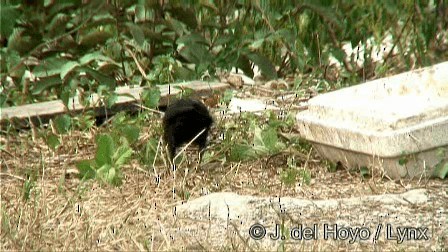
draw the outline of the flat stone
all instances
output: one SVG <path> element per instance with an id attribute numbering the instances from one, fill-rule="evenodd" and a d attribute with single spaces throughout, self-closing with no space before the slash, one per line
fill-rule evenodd
<path id="1" fill-rule="evenodd" d="M 244 219 L 257 220 L 255 213 L 272 208 L 281 211 L 298 211 L 305 208 L 309 210 L 314 208 L 324 212 L 338 207 L 342 205 L 348 207 L 355 208 L 360 205 L 364 205 L 368 202 L 378 204 L 398 205 L 402 204 L 406 205 L 413 204 L 424 204 L 429 200 L 425 189 L 416 189 L 400 194 L 392 194 L 376 195 L 352 198 L 320 200 L 312 200 L 287 197 L 260 197 L 245 195 L 240 195 L 230 192 L 212 193 L 208 195 L 198 198 L 176 207 L 176 212 L 179 217 L 187 217 L 201 220 L 212 219 L 231 220 Z"/>
<path id="2" fill-rule="evenodd" d="M 332 250 L 343 247 L 347 249 L 361 250 L 370 250 L 380 244 L 392 243 L 397 248 L 439 249 L 440 247 L 433 237 L 446 237 L 446 209 L 432 210 L 428 209 L 433 199 L 427 189 L 415 189 L 399 194 L 389 194 L 319 200 L 312 200 L 289 197 L 267 197 L 244 195 L 227 192 L 209 194 L 176 206 L 175 213 L 177 228 L 170 229 L 168 233 L 172 240 L 182 244 L 183 248 L 198 249 L 205 247 L 215 250 L 227 250 L 231 248 L 259 250 L 275 250 L 285 245 L 291 250 L 296 251 L 318 244 L 318 248 L 324 250 Z M 397 228 L 405 227 L 421 231 L 427 228 L 433 227 L 427 234 L 431 240 L 417 239 L 407 240 L 401 244 L 397 244 Z M 341 230 L 340 237 L 325 238 L 325 233 L 329 230 L 334 234 L 337 230 Z M 364 237 L 346 237 L 347 232 L 359 233 L 361 229 Z M 301 236 L 305 231 L 314 233 L 311 239 L 305 239 Z M 257 236 L 253 235 L 256 228 L 258 231 Z M 282 237 L 275 236 L 280 232 Z M 437 227 L 437 223 L 443 224 Z"/>

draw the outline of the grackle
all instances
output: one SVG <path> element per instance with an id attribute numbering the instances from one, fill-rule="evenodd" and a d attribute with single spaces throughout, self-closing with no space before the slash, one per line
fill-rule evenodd
<path id="1" fill-rule="evenodd" d="M 165 141 L 168 145 L 168 150 L 170 159 L 174 158 L 176 153 L 176 149 L 182 145 L 189 142 L 199 134 L 203 130 L 205 131 L 192 142 L 199 147 L 201 153 L 206 146 L 206 143 L 209 130 L 213 122 L 213 120 L 206 106 L 201 101 L 190 99 L 179 99 L 167 107 L 163 118 L 164 138 Z"/>

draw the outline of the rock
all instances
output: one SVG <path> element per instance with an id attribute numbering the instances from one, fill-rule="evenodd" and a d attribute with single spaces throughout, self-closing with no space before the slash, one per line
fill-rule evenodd
<path id="1" fill-rule="evenodd" d="M 194 248 L 205 246 L 209 250 L 219 250 L 231 248 L 250 250 L 275 250 L 287 245 L 288 250 L 302 250 L 306 248 L 316 248 L 320 250 L 334 250 L 339 248 L 361 250 L 368 250 L 380 244 L 392 242 L 396 248 L 423 248 L 428 249 L 432 246 L 440 247 L 436 241 L 421 239 L 411 239 L 401 243 L 397 243 L 397 230 L 402 227 L 422 233 L 440 218 L 442 224 L 447 219 L 442 214 L 429 211 L 417 211 L 430 203 L 427 189 L 418 189 L 399 194 L 388 194 L 338 199 L 318 200 L 312 200 L 288 197 L 259 197 L 247 195 L 239 195 L 231 192 L 213 193 L 176 206 L 175 210 L 176 226 L 170 232 L 173 241 L 181 241 L 183 247 Z M 431 229 L 430 237 L 444 237 L 444 230 L 442 226 Z M 308 240 L 303 238 L 305 232 L 311 235 Z M 362 232 L 363 237 L 353 235 Z M 341 235 L 333 238 L 332 234 Z M 328 237 L 324 238 L 325 231 Z"/>

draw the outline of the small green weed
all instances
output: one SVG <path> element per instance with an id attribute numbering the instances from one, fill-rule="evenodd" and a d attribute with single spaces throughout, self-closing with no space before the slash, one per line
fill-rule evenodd
<path id="1" fill-rule="evenodd" d="M 104 183 L 113 184 L 111 185 L 117 186 L 121 185 L 123 176 L 121 170 L 122 166 L 128 163 L 132 155 L 133 151 L 130 147 L 126 137 L 115 138 L 108 134 L 104 134 L 97 137 L 97 149 L 95 157 L 93 160 L 83 160 L 78 163 L 77 167 L 80 173 L 79 176 L 83 179 L 91 179 L 95 178 Z"/>

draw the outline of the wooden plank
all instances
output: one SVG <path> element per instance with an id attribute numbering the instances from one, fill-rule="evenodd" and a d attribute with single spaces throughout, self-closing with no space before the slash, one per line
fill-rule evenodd
<path id="1" fill-rule="evenodd" d="M 54 116 L 66 113 L 79 113 L 84 110 L 89 109 L 94 109 L 97 115 L 102 115 L 106 113 L 105 106 L 98 101 L 100 97 L 94 93 L 90 99 L 90 105 L 87 109 L 79 102 L 79 98 L 75 97 L 69 101 L 68 107 L 66 107 L 61 100 L 50 101 L 13 107 L 5 108 L 1 108 L 1 123 L 3 124 L 9 121 L 13 120 L 18 123 L 22 124 L 31 119 L 33 122 L 46 121 Z M 193 96 L 205 96 L 217 91 L 222 91 L 230 87 L 228 84 L 216 82 L 191 81 L 193 82 L 189 82 L 166 85 L 160 85 L 161 97 L 159 104 L 159 106 L 164 106 L 168 103 L 168 98 L 178 94 L 182 91 L 177 87 L 193 89 L 194 93 Z M 145 88 L 141 87 L 132 88 L 126 87 L 119 87 L 116 91 L 117 94 L 121 94 L 112 109 L 107 111 L 107 113 L 113 113 L 117 111 L 138 108 L 134 104 L 140 102 L 140 96 Z"/>

